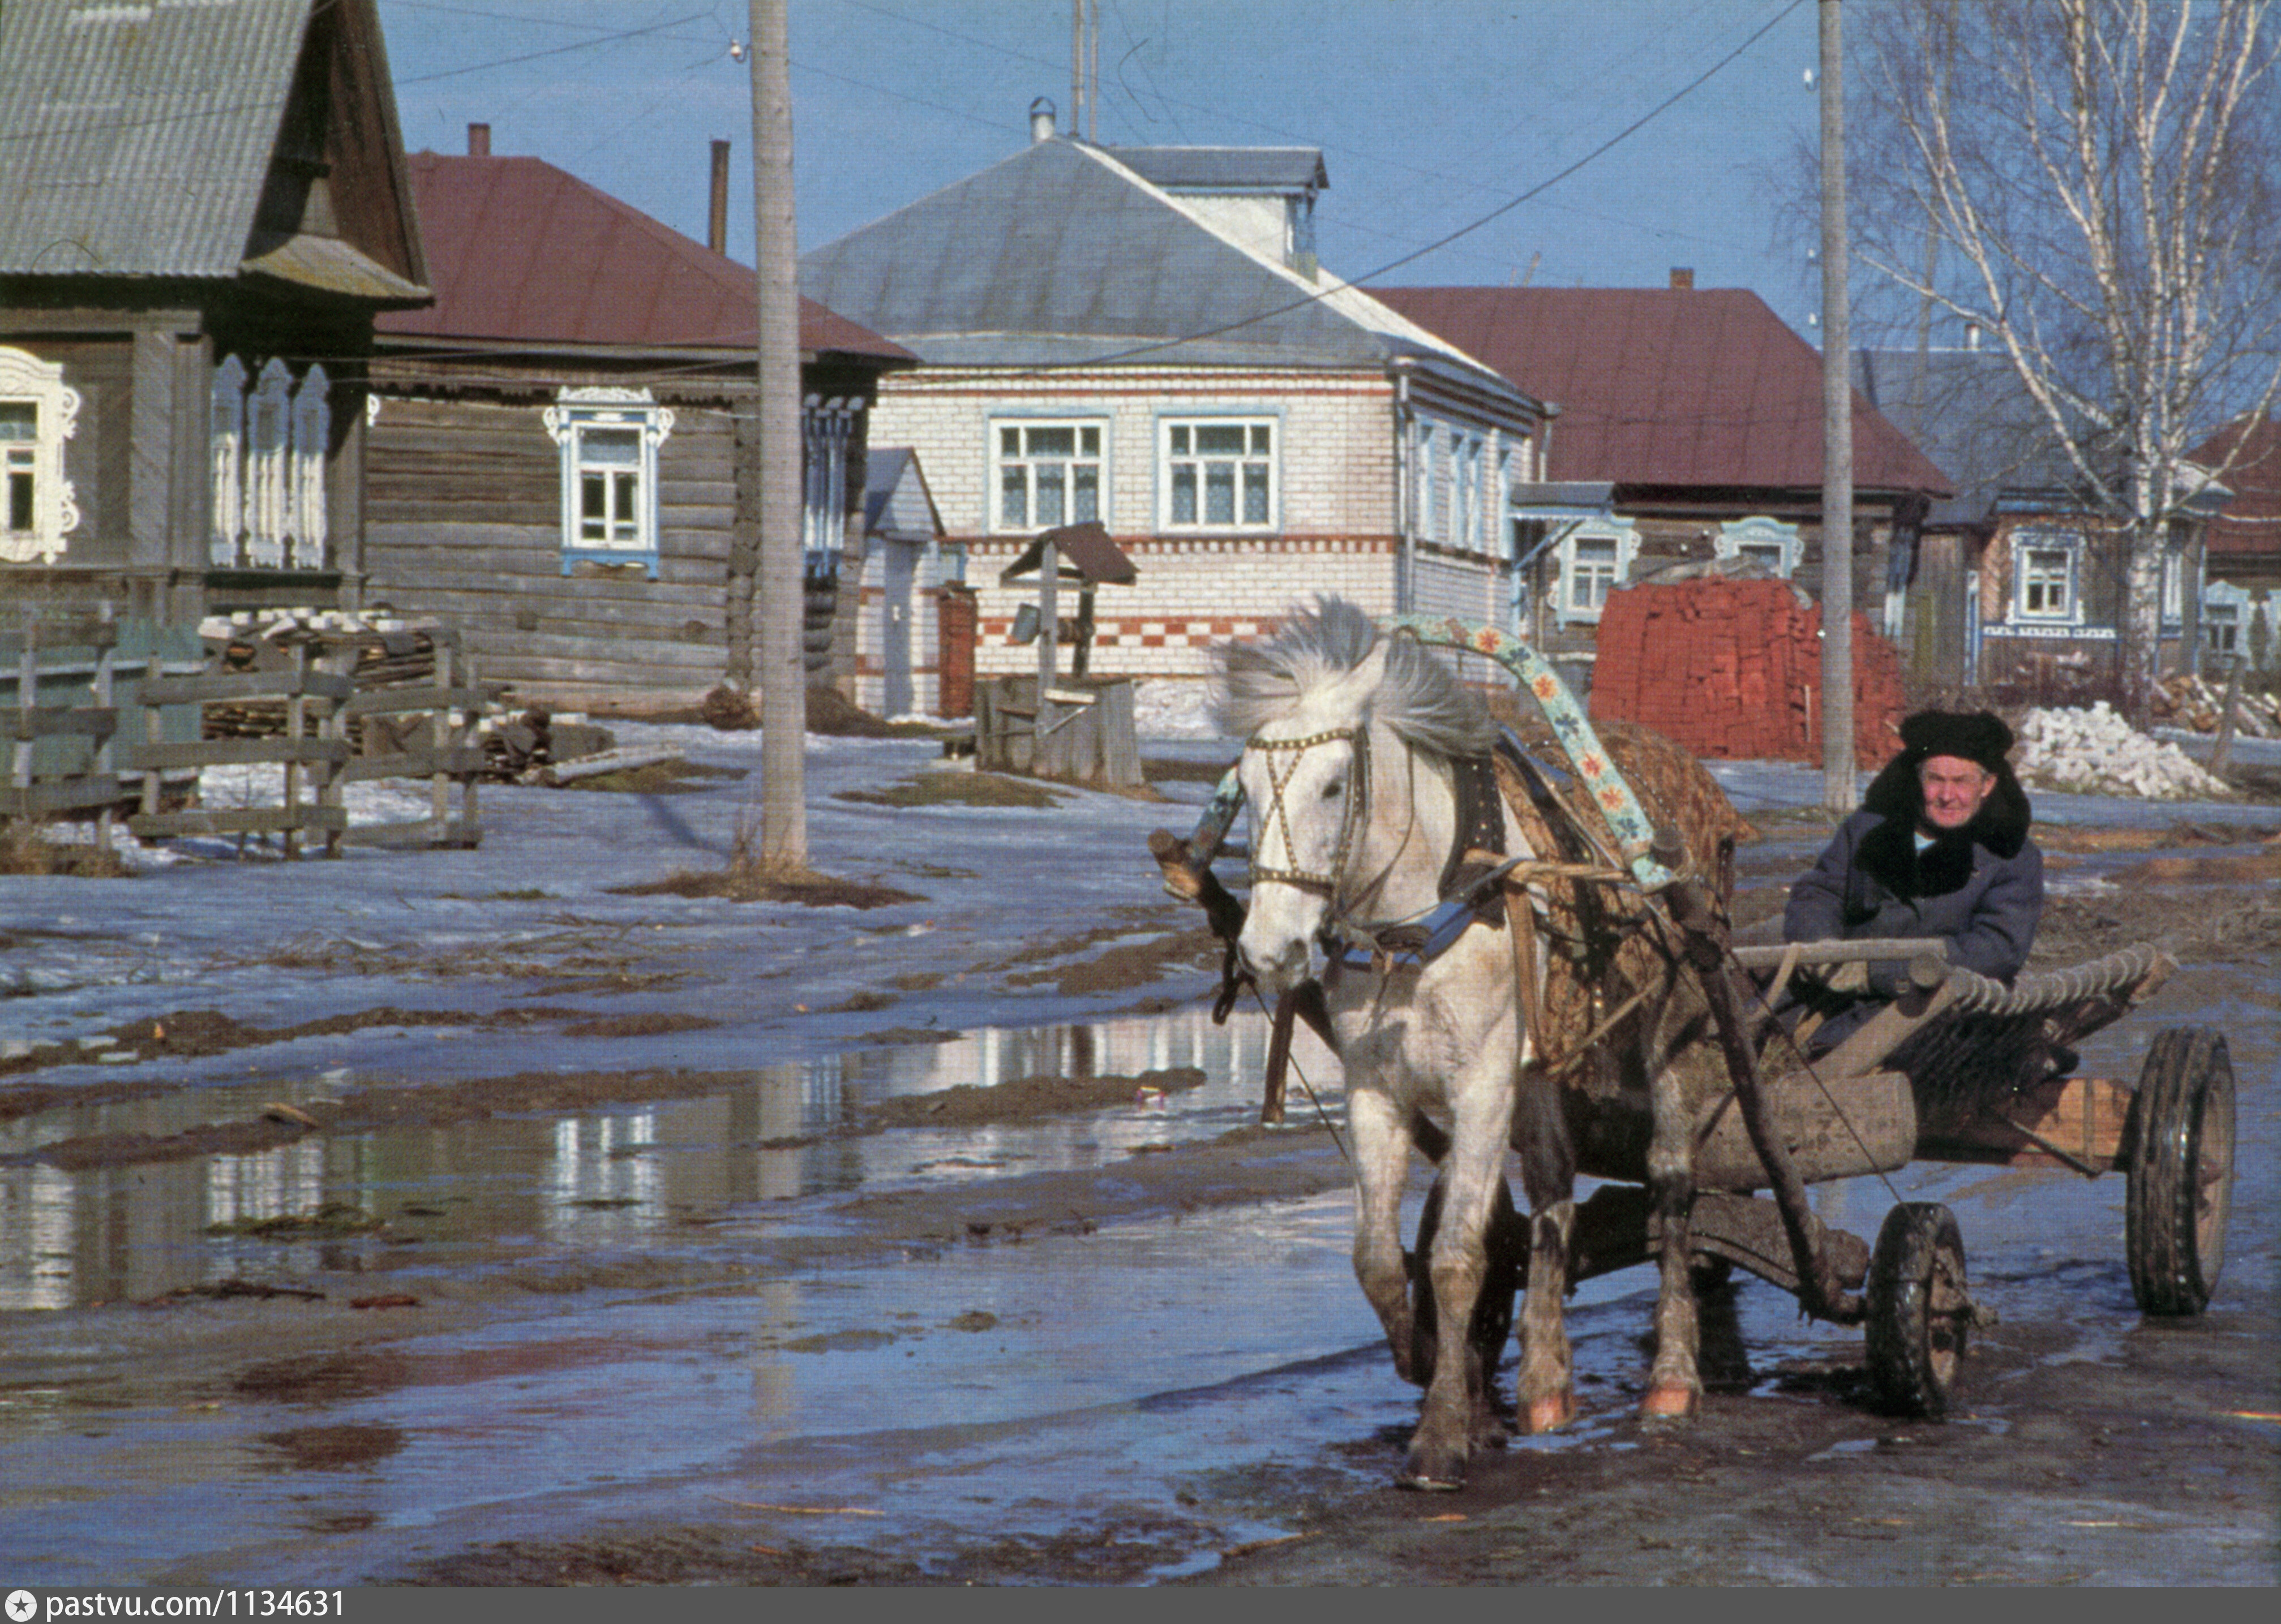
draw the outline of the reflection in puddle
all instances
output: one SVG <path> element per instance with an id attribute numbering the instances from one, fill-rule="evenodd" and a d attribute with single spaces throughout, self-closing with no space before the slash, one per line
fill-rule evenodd
<path id="1" fill-rule="evenodd" d="M 1231 1128 L 1255 1113 L 1268 1035 L 1264 1016 L 1240 1012 L 1220 1028 L 1201 1009 L 1086 1025 L 970 1031 L 940 1044 L 901 1045 L 755 1069 L 745 1085 L 695 1098 L 554 1116 L 510 1115 L 308 1138 L 269 1151 L 66 1171 L 28 1160 L 0 1167 L 0 1310 L 151 1297 L 217 1281 L 300 1274 L 384 1256 L 399 1266 L 463 1242 L 589 1247 L 654 1242 L 677 1221 L 751 1203 L 783 1201 L 886 1182 L 985 1178 L 1013 1172 L 1074 1168 Z M 866 1106 L 888 1098 L 1038 1076 L 1117 1077 L 1178 1067 L 1202 1070 L 1206 1084 L 1116 1108 L 979 1126 L 839 1135 Z M 336 1068 L 294 1088 L 272 1079 L 243 1087 L 182 1089 L 152 1099 L 66 1105 L 0 1126 L 0 1155 L 103 1135 L 162 1135 L 259 1112 L 270 1100 L 298 1105 L 341 1098 L 357 1081 Z M 284 1240 L 214 1233 L 331 1205 L 358 1210 L 384 1223 L 375 1235 Z M 1334 1061 L 1303 1032 L 1294 1058 L 1318 1090 L 1338 1075 Z"/>

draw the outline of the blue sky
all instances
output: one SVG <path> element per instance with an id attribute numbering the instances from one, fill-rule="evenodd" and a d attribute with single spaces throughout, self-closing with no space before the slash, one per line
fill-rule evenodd
<path id="1" fill-rule="evenodd" d="M 1750 287 L 1808 337 L 1819 286 L 1801 238 L 1779 229 L 1775 182 L 1815 127 L 1816 6 L 1810 0 L 1101 0 L 1099 139 L 1105 143 L 1304 144 L 1322 147 L 1331 182 L 1316 216 L 1323 263 L 1358 281 L 1478 219 L 1585 157 L 1764 29 L 1763 35 L 1699 87 L 1574 173 L 1452 243 L 1384 272 L 1383 282 L 1662 286 L 1673 266 L 1692 266 L 1698 287 Z M 494 153 L 541 157 L 700 240 L 705 234 L 710 139 L 733 141 L 730 252 L 751 259 L 748 68 L 730 49 L 746 35 L 745 0 L 379 0 L 407 148 L 463 152 L 469 121 L 491 123 Z M 1070 0 L 792 0 L 790 30 L 800 243 L 813 248 L 1014 153 L 1026 139 L 1027 105 L 1041 94 L 1069 112 Z"/>

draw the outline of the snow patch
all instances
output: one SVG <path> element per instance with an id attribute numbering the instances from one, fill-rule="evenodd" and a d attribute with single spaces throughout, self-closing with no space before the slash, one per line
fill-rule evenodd
<path id="1" fill-rule="evenodd" d="M 2131 796 L 2148 799 L 2231 798 L 2231 787 L 2199 766 L 2175 743 L 2157 741 L 2138 731 L 2102 700 L 2087 708 L 2031 710 L 2020 727 L 2016 768 L 2022 781 L 2035 787 L 2078 793 Z"/>

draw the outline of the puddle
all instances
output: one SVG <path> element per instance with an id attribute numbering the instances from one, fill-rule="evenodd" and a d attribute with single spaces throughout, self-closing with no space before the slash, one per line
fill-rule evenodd
<path id="1" fill-rule="evenodd" d="M 50 1308 L 157 1297 L 218 1281 L 287 1278 L 394 1251 L 514 1240 L 544 1246 L 599 1247 L 649 1243 L 692 1217 L 864 1188 L 1093 1167 L 1144 1149 L 1216 1135 L 1255 1119 L 1268 1033 L 1264 1016 L 1239 1011 L 1222 1027 L 1200 1009 L 1083 1025 L 978 1029 L 941 1043 L 877 1048 L 751 1072 L 747 1081 L 697 1097 L 568 1114 L 514 1114 L 305 1138 L 274 1149 L 68 1171 L 27 1159 L 0 1166 L 0 1309 Z M 273 1102 L 300 1109 L 336 1104 L 360 1085 L 354 1070 L 336 1066 L 305 1078 L 179 1089 L 151 1098 L 65 1104 L 0 1126 L 0 1156 L 107 1135 L 171 1135 L 261 1114 Z M 1202 1087 L 1135 1092 L 1131 1104 L 977 1127 L 906 1128 L 838 1137 L 833 1132 L 884 1100 L 1036 1077 L 1130 1077 L 1180 1068 L 1201 1070 Z M 244 1235 L 254 1225 L 332 1207 L 367 1214 L 384 1226 L 368 1235 L 296 1240 Z M 1295 1043 L 1295 1062 L 1335 1112 L 1337 1064 L 1304 1032 Z M 1310 1110 L 1295 1087 L 1294 1112 Z"/>

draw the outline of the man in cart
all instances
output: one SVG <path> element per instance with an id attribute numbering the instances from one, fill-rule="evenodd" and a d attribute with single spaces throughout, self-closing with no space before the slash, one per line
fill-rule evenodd
<path id="1" fill-rule="evenodd" d="M 1860 811 L 1844 821 L 1813 867 L 1792 885 L 1784 916 L 1784 940 L 1938 938 L 1945 943 L 1947 962 L 2008 984 L 2027 963 L 2043 907 L 2042 858 L 2030 836 L 2030 803 L 2007 760 L 2014 736 L 2001 720 L 1987 711 L 1963 714 L 1927 711 L 1910 716 L 1900 725 L 1903 750 L 1872 781 Z M 1906 963 L 1888 960 L 1835 966 L 1803 988 L 1800 1013 L 1821 1017 L 1805 1040 L 1808 1058 L 1829 1052 L 1904 989 Z"/>

